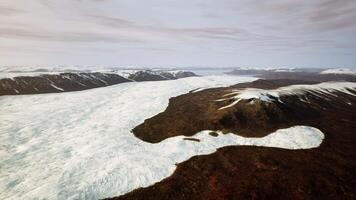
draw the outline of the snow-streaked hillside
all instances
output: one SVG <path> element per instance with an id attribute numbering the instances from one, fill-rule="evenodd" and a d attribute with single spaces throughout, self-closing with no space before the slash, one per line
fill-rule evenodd
<path id="1" fill-rule="evenodd" d="M 47 94 L 23 96 L 1 96 L 0 101 L 0 199 L 95 199 L 121 195 L 139 187 L 145 187 L 161 180 L 172 174 L 177 164 L 195 155 L 207 154 L 214 152 L 216 148 L 228 145 L 250 145 L 269 146 L 292 149 L 317 147 L 323 139 L 323 134 L 318 130 L 313 128 L 300 126 L 278 131 L 273 134 L 261 139 L 244 138 L 230 134 L 213 137 L 209 135 L 204 131 L 195 136 L 200 142 L 184 140 L 180 137 L 170 138 L 156 144 L 146 143 L 133 136 L 130 130 L 148 118 L 162 111 L 167 107 L 169 98 L 199 88 L 227 86 L 241 82 L 256 80 L 254 78 L 233 76 L 212 76 L 208 77 L 192 77 L 183 79 L 157 82 L 130 82 L 108 87 L 69 93 Z"/>
<path id="2" fill-rule="evenodd" d="M 249 88 L 241 90 L 236 90 L 231 93 L 223 95 L 228 98 L 219 99 L 216 101 L 224 101 L 229 100 L 227 101 L 235 100 L 230 104 L 219 109 L 224 109 L 232 106 L 236 104 L 242 100 L 253 100 L 255 99 L 267 102 L 277 101 L 281 101 L 279 97 L 291 95 L 299 96 L 300 99 L 303 100 L 303 96 L 308 93 L 318 96 L 325 94 L 328 95 L 335 96 L 335 92 L 343 93 L 355 96 L 356 90 L 356 83 L 350 82 L 324 82 L 319 84 L 299 85 L 292 85 L 271 90 L 258 89 L 254 88 Z"/>
<path id="3" fill-rule="evenodd" d="M 86 70 L 90 72 L 80 71 L 65 72 L 51 71 L 38 70 L 31 72 L 0 72 L 0 96 L 5 95 L 39 94 L 46 93 L 52 93 L 76 91 L 108 86 L 118 84 L 125 82 L 138 81 L 136 82 L 171 80 L 188 77 L 197 76 L 193 72 L 178 70 L 113 70 L 98 72 Z"/>
<path id="4" fill-rule="evenodd" d="M 165 80 L 176 79 L 181 78 L 179 75 L 187 71 L 182 70 L 164 69 L 158 69 L 154 70 L 150 69 L 112 69 L 90 70 L 81 70 L 77 69 L 79 70 L 66 70 L 48 71 L 50 70 L 19 71 L 13 72 L 15 71 L 0 71 L 0 79 L 4 79 L 7 78 L 12 79 L 16 77 L 22 77 L 20 76 L 31 77 L 38 77 L 46 75 L 59 75 L 62 73 L 71 73 L 79 75 L 82 73 L 98 73 L 115 74 L 128 78 L 136 73 L 141 72 L 145 72 L 152 75 L 156 75 L 161 76 Z M 164 75 L 168 74 L 172 77 L 167 77 Z"/>

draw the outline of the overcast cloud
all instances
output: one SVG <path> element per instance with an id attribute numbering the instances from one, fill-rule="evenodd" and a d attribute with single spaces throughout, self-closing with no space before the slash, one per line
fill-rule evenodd
<path id="1" fill-rule="evenodd" d="M 356 1 L 352 0 L 303 0 L 271 0 L 267 1 L 247 0 L 82 0 L 0 0 L 0 65 L 24 65 L 28 64 L 51 65 L 106 65 L 125 66 L 129 65 L 144 66 L 198 66 L 225 67 L 229 66 L 324 67 L 356 67 Z"/>

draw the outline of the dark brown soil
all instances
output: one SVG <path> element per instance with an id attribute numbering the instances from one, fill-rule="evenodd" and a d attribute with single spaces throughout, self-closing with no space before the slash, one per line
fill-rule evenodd
<path id="1" fill-rule="evenodd" d="M 286 150 L 273 148 L 251 147 L 238 146 L 219 149 L 216 153 L 204 156 L 197 156 L 179 165 L 174 174 L 170 177 L 150 187 L 135 190 L 117 199 L 219 199 L 351 199 L 355 199 L 356 170 L 354 170 L 356 166 L 355 148 L 352 142 L 345 142 L 344 139 L 339 139 L 331 138 L 337 141 L 331 142 L 331 139 L 327 138 L 320 148 L 308 150 Z M 341 137 L 349 134 L 353 134 L 356 127 L 352 127 L 353 132 L 342 131 Z M 339 129 L 334 129 L 334 137 Z M 349 128 L 351 124 L 343 124 Z M 327 132 L 327 137 L 331 135 Z M 334 144 L 339 142 L 339 146 Z"/>
<path id="2" fill-rule="evenodd" d="M 319 148 L 304 150 L 286 150 L 282 149 L 245 146 L 237 146 L 225 147 L 210 155 L 196 156 L 180 164 L 172 176 L 147 188 L 140 188 L 115 199 L 356 199 L 356 123 L 356 100 L 354 96 L 340 94 L 336 97 L 316 97 L 309 94 L 311 104 L 306 105 L 292 97 L 284 99 L 285 105 L 270 105 L 256 104 L 257 108 L 245 108 L 240 112 L 233 108 L 220 115 L 212 111 L 218 107 L 212 100 L 224 93 L 224 89 L 220 88 L 187 94 L 172 99 L 166 111 L 152 118 L 154 121 L 146 120 L 144 125 L 148 135 L 138 134 L 140 138 L 151 141 L 159 141 L 167 137 L 178 135 L 182 130 L 185 135 L 195 134 L 199 129 L 224 130 L 234 130 L 236 124 L 240 127 L 246 127 L 246 133 L 238 131 L 238 134 L 260 136 L 275 128 L 294 125 L 308 125 L 320 129 L 325 135 L 325 139 Z M 255 82 L 251 85 L 262 85 L 273 89 L 273 83 Z M 211 127 L 215 119 L 219 122 L 221 116 L 229 116 L 224 123 L 218 123 Z M 150 133 L 151 129 L 164 136 L 158 136 Z M 165 117 L 171 122 L 175 121 L 175 127 L 167 123 Z M 273 125 L 269 126 L 266 122 L 271 120 Z M 175 112 L 176 118 L 168 113 Z M 251 118 L 255 118 L 254 122 L 250 124 Z M 213 112 L 215 116 L 206 116 Z M 257 132 L 247 131 L 251 129 Z"/>
<path id="3" fill-rule="evenodd" d="M 340 94 L 336 97 L 329 95 L 317 95 L 310 93 L 305 94 L 310 103 L 306 103 L 300 100 L 298 96 L 290 96 L 282 98 L 283 103 L 277 101 L 270 103 L 256 100 L 253 104 L 248 100 L 241 101 L 236 106 L 222 110 L 218 109 L 231 103 L 227 101 L 219 102 L 215 100 L 223 98 L 223 95 L 230 93 L 232 89 L 251 87 L 259 88 L 270 89 L 297 83 L 316 83 L 308 81 L 282 80 L 258 80 L 254 82 L 238 84 L 234 86 L 226 88 L 218 88 L 206 90 L 194 93 L 190 93 L 176 97 L 170 99 L 169 105 L 165 111 L 151 118 L 146 120 L 141 124 L 133 129 L 135 136 L 145 141 L 153 143 L 159 142 L 167 138 L 180 135 L 191 136 L 200 131 L 205 130 L 221 130 L 224 132 L 231 132 L 239 135 L 251 137 L 262 137 L 278 129 L 306 123 L 314 121 L 320 118 L 324 115 L 330 114 L 332 109 L 342 109 L 349 107 L 346 103 L 355 98 L 349 95 Z"/>
<path id="4" fill-rule="evenodd" d="M 177 169 L 172 176 L 152 186 L 135 190 L 116 199 L 243 199 L 355 199 L 356 170 L 356 126 L 354 122 L 356 114 L 354 105 L 348 114 L 342 115 L 345 110 L 334 115 L 325 116 L 324 120 L 317 121 L 311 124 L 323 131 L 326 137 L 319 148 L 304 150 L 288 150 L 273 148 L 235 146 L 220 149 L 214 154 L 194 157 L 187 161 L 178 165 Z"/>

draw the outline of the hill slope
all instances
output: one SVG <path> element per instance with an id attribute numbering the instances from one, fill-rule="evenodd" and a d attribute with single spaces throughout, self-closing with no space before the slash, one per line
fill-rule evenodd
<path id="1" fill-rule="evenodd" d="M 86 90 L 87 89 L 102 87 L 113 85 L 126 82 L 137 81 L 152 81 L 171 80 L 188 77 L 195 76 L 195 73 L 182 71 L 163 71 L 141 70 L 136 71 L 119 72 L 76 72 L 54 73 L 48 72 L 44 73 L 39 72 L 33 73 L 18 73 L 18 76 L 10 74 L 8 78 L 5 73 L 4 78 L 0 79 L 0 95 L 10 95 L 29 94 L 52 93 Z"/>
<path id="2" fill-rule="evenodd" d="M 209 155 L 194 157 L 180 164 L 173 175 L 162 181 L 146 188 L 137 189 L 116 199 L 256 199 L 356 199 L 354 188 L 356 177 L 355 169 L 356 165 L 356 127 L 354 121 L 356 117 L 356 96 L 355 83 L 308 83 L 304 81 L 276 80 L 259 80 L 251 83 L 244 83 L 226 88 L 219 88 L 193 92 L 171 99 L 168 108 L 163 112 L 147 120 L 133 130 L 135 135 L 146 141 L 155 142 L 177 135 L 190 135 L 202 129 L 221 130 L 239 135 L 261 137 L 267 135 L 272 130 L 293 125 L 306 125 L 318 128 L 325 134 L 325 138 L 320 147 L 306 150 L 287 150 L 272 148 L 244 146 L 236 146 L 224 147 Z M 222 137 L 212 133 L 211 136 Z M 174 126 L 168 124 L 174 122 Z"/>

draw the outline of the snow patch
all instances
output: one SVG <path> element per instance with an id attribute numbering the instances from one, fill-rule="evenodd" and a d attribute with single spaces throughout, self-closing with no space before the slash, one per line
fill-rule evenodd
<path id="1" fill-rule="evenodd" d="M 58 90 L 63 91 L 64 91 L 64 89 L 57 86 L 53 84 L 49 84 L 54 88 Z"/>

